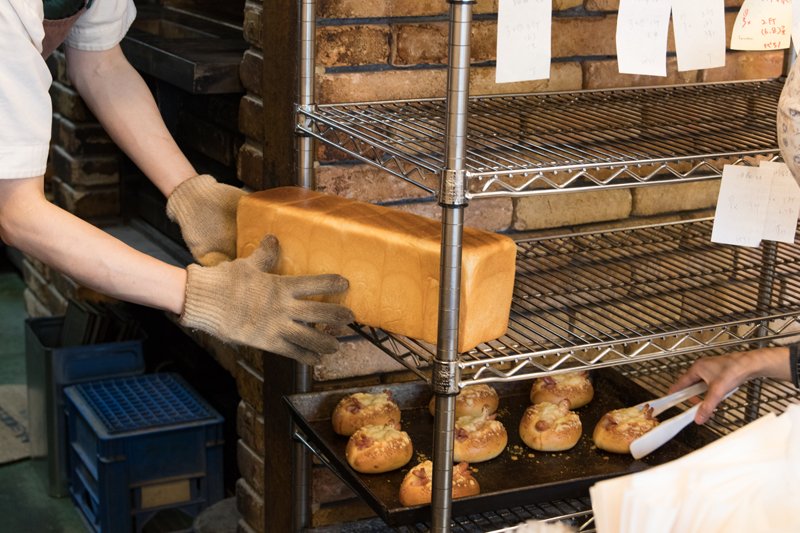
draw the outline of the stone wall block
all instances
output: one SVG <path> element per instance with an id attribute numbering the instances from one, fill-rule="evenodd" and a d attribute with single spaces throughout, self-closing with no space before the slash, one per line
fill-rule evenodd
<path id="1" fill-rule="evenodd" d="M 259 495 L 244 479 L 240 478 L 236 484 L 236 498 L 237 508 L 243 520 L 251 530 L 257 533 L 262 533 L 265 531 L 264 516 L 264 502 L 263 495 Z"/>
<path id="2" fill-rule="evenodd" d="M 240 401 L 237 410 L 237 433 L 244 443 L 251 449 L 261 457 L 263 457 L 265 452 L 264 443 L 264 419 L 255 409 L 252 405 L 244 401 Z"/>
<path id="3" fill-rule="evenodd" d="M 531 230 L 579 225 L 595 222 L 627 218 L 630 214 L 632 206 L 632 199 L 630 190 L 625 189 L 617 190 L 593 191 L 578 193 L 559 193 L 525 197 L 517 200 L 515 211 L 514 230 Z"/>
<path id="4" fill-rule="evenodd" d="M 254 450 L 249 447 L 240 439 L 237 443 L 237 462 L 239 470 L 241 476 L 256 493 L 263 496 L 264 492 L 264 461 L 263 456 L 258 455 Z"/>
<path id="5" fill-rule="evenodd" d="M 656 185 L 633 189 L 633 206 L 631 216 L 649 216 L 663 214 L 678 211 L 686 211 L 710 208 L 715 206 L 719 194 L 720 180 L 716 179 L 696 182 L 680 183 L 665 185 Z"/>

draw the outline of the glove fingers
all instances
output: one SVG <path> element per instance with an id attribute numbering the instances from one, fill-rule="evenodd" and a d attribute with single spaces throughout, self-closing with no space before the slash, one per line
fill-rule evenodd
<path id="1" fill-rule="evenodd" d="M 279 244 L 277 239 L 274 235 L 268 234 L 262 240 L 259 246 L 247 259 L 250 263 L 263 272 L 268 272 L 274 269 L 277 262 L 279 250 Z"/>
<path id="2" fill-rule="evenodd" d="M 334 325 L 346 325 L 355 321 L 352 311 L 344 306 L 338 304 L 308 300 L 298 300 L 293 309 L 292 318 L 298 322 L 311 323 L 322 323 Z"/>
<path id="3" fill-rule="evenodd" d="M 295 322 L 283 332 L 283 337 L 291 344 L 295 344 L 298 350 L 307 350 L 316 354 L 327 354 L 336 352 L 339 347 L 339 343 L 337 339 L 331 335 L 304 324 Z"/>
<path id="4" fill-rule="evenodd" d="M 305 298 L 315 296 L 331 295 L 343 292 L 349 288 L 349 283 L 347 279 L 337 274 L 324 274 L 313 276 L 296 276 L 286 277 L 288 282 L 292 288 L 292 295 L 297 298 Z"/>
<path id="5" fill-rule="evenodd" d="M 321 358 L 319 354 L 291 342 L 281 340 L 278 343 L 267 348 L 267 351 L 286 357 L 291 358 L 299 362 L 307 365 L 314 366 L 320 363 Z"/>

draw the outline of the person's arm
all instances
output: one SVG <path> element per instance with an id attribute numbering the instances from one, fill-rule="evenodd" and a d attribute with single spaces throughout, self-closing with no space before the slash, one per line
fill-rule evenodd
<path id="1" fill-rule="evenodd" d="M 89 107 L 115 142 L 134 162 L 168 199 L 167 212 L 170 219 L 178 223 L 185 242 L 194 257 L 200 264 L 209 266 L 233 259 L 236 255 L 236 211 L 239 199 L 244 193 L 240 188 L 218 183 L 211 175 L 199 175 L 177 145 L 164 123 L 150 91 L 136 70 L 130 65 L 118 45 L 106 51 L 87 51 L 66 47 L 68 71 L 71 80 Z"/>
<path id="2" fill-rule="evenodd" d="M 8 244 L 68 275 L 83 285 L 116 298 L 157 308 L 179 314 L 183 311 L 186 280 L 186 270 L 163 262 L 137 251 L 95 227 L 49 202 L 43 194 L 43 177 L 0 180 L 0 237 Z"/>
<path id="3" fill-rule="evenodd" d="M 727 393 L 748 380 L 757 377 L 766 377 L 787 380 L 792 379 L 789 361 L 789 347 L 774 347 L 726 354 L 721 356 L 701 358 L 694 362 L 691 366 L 670 388 L 670 393 L 679 390 L 701 381 L 708 383 L 708 389 L 695 418 L 698 424 L 705 423 L 712 415 L 715 409 Z"/>
<path id="4" fill-rule="evenodd" d="M 129 63 L 118 45 L 106 51 L 85 51 L 66 46 L 67 71 L 71 81 L 85 102 L 115 142 L 167 198 L 181 182 L 198 174 L 177 145 L 164 123 L 157 106 L 149 89 L 139 74 Z"/>

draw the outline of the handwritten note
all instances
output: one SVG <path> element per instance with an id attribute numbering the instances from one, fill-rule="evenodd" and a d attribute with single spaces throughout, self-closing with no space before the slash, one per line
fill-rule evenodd
<path id="1" fill-rule="evenodd" d="M 542 79 L 546 79 L 550 77 L 552 0 L 500 0 L 498 10 L 497 51 L 496 58 L 496 82 L 501 83 Z"/>
<path id="2" fill-rule="evenodd" d="M 620 0 L 617 19 L 616 38 L 618 65 L 620 73 L 666 76 L 666 61 L 667 39 L 671 4 L 670 0 Z"/>
<path id="3" fill-rule="evenodd" d="M 800 188 L 785 163 L 763 162 L 759 167 L 744 167 L 728 165 L 724 167 L 711 238 L 712 242 L 755 247 L 764 239 L 790 243 L 794 242 L 797 223 L 800 212 Z"/>
<path id="4" fill-rule="evenodd" d="M 798 216 L 800 216 L 800 188 L 785 163 L 771 162 L 760 162 L 760 170 L 770 182 L 770 192 L 764 228 L 763 238 L 780 242 L 793 243 L 795 238 Z"/>
<path id="5" fill-rule="evenodd" d="M 788 48 L 792 29 L 792 0 L 744 0 L 734 24 L 730 46 L 733 50 L 771 50 Z"/>
<path id="6" fill-rule="evenodd" d="M 724 0 L 672 0 L 672 12 L 678 71 L 685 71 L 721 67 L 725 65 L 725 48 L 726 44 Z"/>

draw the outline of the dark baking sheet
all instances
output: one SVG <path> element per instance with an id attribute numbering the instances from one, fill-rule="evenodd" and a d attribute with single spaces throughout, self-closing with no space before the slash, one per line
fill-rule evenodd
<path id="1" fill-rule="evenodd" d="M 427 407 L 431 394 L 428 384 L 417 382 L 293 395 L 284 398 L 295 421 L 310 441 L 329 461 L 339 474 L 387 524 L 394 526 L 428 520 L 431 516 L 429 506 L 403 507 L 399 501 L 399 486 L 407 471 L 423 460 L 432 458 L 433 420 Z M 577 445 L 569 451 L 555 453 L 537 452 L 525 446 L 518 434 L 518 423 L 529 402 L 530 381 L 493 384 L 501 399 L 497 418 L 505 424 L 509 438 L 508 445 L 501 455 L 490 461 L 472 464 L 474 475 L 481 487 L 481 495 L 453 500 L 453 516 L 476 513 L 555 499 L 586 496 L 590 486 L 603 479 L 635 472 L 675 459 L 711 441 L 714 437 L 706 428 L 692 424 L 661 448 L 640 460 L 634 460 L 631 456 L 608 453 L 594 447 L 591 436 L 596 423 L 603 414 L 613 409 L 630 406 L 652 398 L 652 394 L 612 369 L 600 369 L 592 372 L 596 395 L 591 403 L 577 410 L 583 424 L 583 434 Z M 411 436 L 415 454 L 404 469 L 384 474 L 361 474 L 354 471 L 345 460 L 345 449 L 348 439 L 333 433 L 330 416 L 335 406 L 342 397 L 353 392 L 376 392 L 389 389 L 402 411 L 402 427 Z M 679 412 L 673 408 L 659 416 L 662 421 Z"/>

